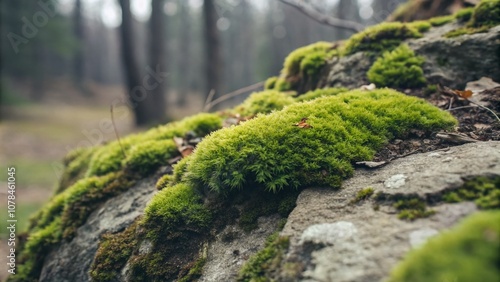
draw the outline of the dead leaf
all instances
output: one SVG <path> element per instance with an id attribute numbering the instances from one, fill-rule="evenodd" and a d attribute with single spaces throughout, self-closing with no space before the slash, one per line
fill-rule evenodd
<path id="1" fill-rule="evenodd" d="M 479 130 L 482 130 L 491 128 L 491 125 L 485 124 L 478 123 L 474 124 L 474 127 Z"/>
<path id="2" fill-rule="evenodd" d="M 314 128 L 306 122 L 309 119 L 305 117 L 301 119 L 301 121 L 293 125 L 296 126 L 297 126 L 297 127 L 306 129 L 309 128 Z"/>
<path id="3" fill-rule="evenodd" d="M 478 140 L 473 139 L 463 134 L 455 133 L 440 133 L 436 134 L 436 137 L 445 141 L 456 144 L 462 144 L 469 143 L 478 142 Z"/>
<path id="4" fill-rule="evenodd" d="M 471 90 L 466 90 L 462 91 L 458 90 L 453 90 L 453 92 L 457 95 L 462 98 L 467 99 L 471 97 L 473 93 Z"/>
<path id="5" fill-rule="evenodd" d="M 186 157 L 190 155 L 194 150 L 194 147 L 190 145 L 185 146 L 181 147 L 178 149 L 182 156 L 182 157 Z"/>

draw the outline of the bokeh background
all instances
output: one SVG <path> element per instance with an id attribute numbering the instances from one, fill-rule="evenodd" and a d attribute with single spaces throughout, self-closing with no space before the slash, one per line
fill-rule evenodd
<path id="1" fill-rule="evenodd" d="M 37 209 L 50 197 L 62 171 L 61 160 L 66 153 L 80 146 L 92 146 L 117 139 L 110 125 L 110 106 L 114 104 L 116 126 L 121 136 L 201 111 L 210 92 L 215 98 L 250 85 L 250 89 L 216 107 L 220 108 L 240 103 L 252 90 L 258 90 L 262 81 L 271 76 L 278 75 L 287 54 L 298 47 L 322 40 L 333 41 L 348 38 L 354 31 L 324 25 L 281 0 L 5 0 L 1 0 L 1 53 L 0 68 L 1 111 L 0 134 L 1 186 L 6 188 L 7 166 L 15 166 L 17 183 L 17 213 L 20 229 L 25 228 L 28 216 Z M 309 7 L 322 14 L 367 26 L 382 21 L 404 1 L 366 0 L 297 0 L 292 2 Z M 7 213 L 6 200 L 0 202 L 0 238 L 5 238 L 7 231 L 5 227 Z M 148 98 L 135 107 L 128 107 L 130 94 L 139 99 Z M 0 249 L 6 248 L 6 243 L 2 242 Z"/>

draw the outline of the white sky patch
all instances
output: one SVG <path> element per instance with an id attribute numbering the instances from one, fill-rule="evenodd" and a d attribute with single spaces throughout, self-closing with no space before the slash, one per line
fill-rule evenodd
<path id="1" fill-rule="evenodd" d="M 151 0 L 131 0 L 131 10 L 133 15 L 135 19 L 141 22 L 145 22 L 149 20 L 151 13 Z"/>
<path id="2" fill-rule="evenodd" d="M 114 0 L 106 0 L 103 4 L 100 14 L 102 22 L 108 27 L 111 28 L 115 28 L 121 25 L 122 18 L 121 15 L 121 9 L 118 3 Z"/>

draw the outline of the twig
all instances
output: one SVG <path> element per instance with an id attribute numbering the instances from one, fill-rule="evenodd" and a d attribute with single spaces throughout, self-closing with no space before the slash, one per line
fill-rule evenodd
<path id="1" fill-rule="evenodd" d="M 487 107 L 481 105 L 477 103 L 470 100 L 468 101 L 482 108 L 487 110 L 493 114 L 500 123 L 500 118 L 497 116 L 495 112 Z"/>
<path id="2" fill-rule="evenodd" d="M 206 106 L 211 103 L 213 98 L 215 94 L 215 90 L 213 89 L 210 90 L 204 105 L 205 105 L 203 109 L 203 111 L 207 111 L 209 110 L 206 110 Z"/>
<path id="3" fill-rule="evenodd" d="M 462 107 L 450 108 L 452 109 L 447 109 L 447 111 L 451 111 L 456 110 L 468 108 L 472 108 L 475 106 L 460 106 Z"/>
<path id="4" fill-rule="evenodd" d="M 126 154 L 124 148 L 121 143 L 121 142 L 116 125 L 115 123 L 113 111 L 113 105 L 110 106 L 110 111 L 112 123 L 117 140 L 118 143 L 121 149 L 122 153 L 124 157 L 125 158 L 126 158 Z"/>
<path id="5" fill-rule="evenodd" d="M 249 91 L 254 90 L 263 86 L 265 82 L 266 81 L 262 81 L 242 88 L 226 94 L 210 102 L 209 103 L 207 98 L 207 102 L 203 110 L 206 111 L 210 110 L 212 107 L 226 100 L 231 98 L 248 92 Z"/>
<path id="6" fill-rule="evenodd" d="M 318 11 L 311 6 L 303 3 L 303 1 L 279 0 L 281 2 L 295 8 L 309 17 L 314 20 L 318 22 L 332 27 L 345 29 L 350 30 L 354 32 L 358 32 L 364 30 L 365 26 L 361 24 L 356 22 L 332 17 L 324 14 Z"/>

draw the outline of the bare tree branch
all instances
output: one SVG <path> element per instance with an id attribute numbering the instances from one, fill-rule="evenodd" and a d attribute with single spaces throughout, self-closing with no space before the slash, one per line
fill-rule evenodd
<path id="1" fill-rule="evenodd" d="M 242 88 L 226 94 L 212 101 L 208 99 L 207 100 L 205 105 L 203 111 L 208 111 L 214 106 L 226 100 L 239 95 L 247 93 L 247 92 L 255 90 L 264 86 L 265 82 L 266 81 L 262 81 Z"/>
<path id="2" fill-rule="evenodd" d="M 359 23 L 352 21 L 335 18 L 322 13 L 313 8 L 312 6 L 305 4 L 303 0 L 297 0 L 299 1 L 291 0 L 279 0 L 279 1 L 292 7 L 298 10 L 317 22 L 333 27 L 337 28 L 341 28 L 356 32 L 362 31 L 366 27 Z"/>

